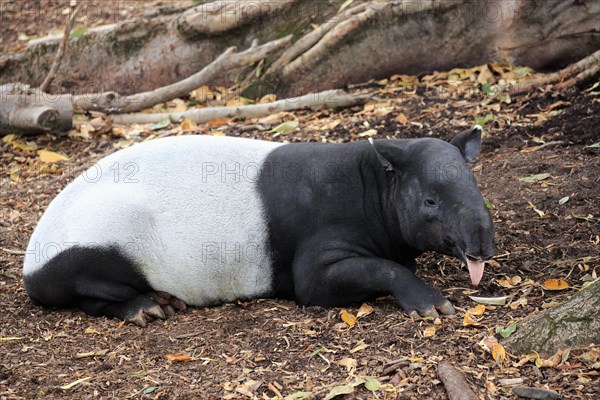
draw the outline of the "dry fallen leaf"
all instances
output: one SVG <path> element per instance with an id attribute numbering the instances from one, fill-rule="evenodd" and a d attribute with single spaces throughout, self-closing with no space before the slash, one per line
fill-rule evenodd
<path id="1" fill-rule="evenodd" d="M 543 282 L 542 285 L 543 288 L 550 291 L 556 291 L 568 289 L 570 286 L 568 282 L 562 279 L 556 279 L 552 278 L 554 279 L 549 279 Z"/>
<path id="2" fill-rule="evenodd" d="M 73 357 L 77 359 L 82 358 L 99 356 L 100 357 L 105 355 L 108 353 L 109 349 L 101 349 L 103 350 L 92 351 L 90 352 L 78 353 Z"/>
<path id="3" fill-rule="evenodd" d="M 514 310 L 521 306 L 523 307 L 528 304 L 528 302 L 527 298 L 523 297 L 522 297 L 517 300 L 513 301 L 509 304 L 509 307 Z"/>
<path id="4" fill-rule="evenodd" d="M 365 303 L 363 303 L 359 309 L 356 316 L 357 318 L 358 319 L 359 319 L 368 315 L 374 312 L 374 308 L 369 305 Z"/>
<path id="5" fill-rule="evenodd" d="M 197 130 L 197 127 L 196 122 L 189 118 L 185 118 L 181 123 L 181 131 L 184 132 L 192 132 Z"/>
<path id="6" fill-rule="evenodd" d="M 79 379 L 71 383 L 60 387 L 61 389 L 65 390 L 69 390 L 74 387 L 92 378 L 90 377 L 85 377 L 80 379 Z"/>
<path id="7" fill-rule="evenodd" d="M 336 362 L 338 365 L 346 367 L 347 371 L 349 371 L 356 368 L 357 366 L 357 360 L 354 360 L 356 359 L 346 357 Z"/>
<path id="8" fill-rule="evenodd" d="M 331 389 L 331 390 L 324 398 L 324 400 L 329 400 L 341 395 L 346 394 L 352 394 L 354 391 L 355 385 L 351 384 L 347 384 L 345 385 L 337 386 Z"/>
<path id="9" fill-rule="evenodd" d="M 484 314 L 486 309 L 485 305 L 481 304 L 480 304 L 476 306 L 476 307 L 468 309 L 466 313 L 476 316 L 480 316 Z"/>
<path id="10" fill-rule="evenodd" d="M 352 354 L 365 349 L 370 346 L 364 343 L 361 343 L 354 348 L 349 351 Z"/>
<path id="11" fill-rule="evenodd" d="M 192 359 L 191 357 L 183 354 L 178 353 L 180 354 L 170 354 L 166 355 L 166 356 L 168 360 L 178 362 L 191 361 Z"/>
<path id="12" fill-rule="evenodd" d="M 368 130 L 358 134 L 359 137 L 371 137 L 377 135 L 378 131 L 374 129 L 370 129 Z"/>
<path id="13" fill-rule="evenodd" d="M 343 310 L 340 315 L 341 315 L 341 319 L 350 327 L 352 327 L 356 324 L 357 320 L 357 319 L 354 315 L 350 313 L 345 310 Z"/>
<path id="14" fill-rule="evenodd" d="M 495 281 L 501 286 L 507 288 L 512 288 L 519 284 L 522 280 L 523 279 L 519 276 L 515 276 L 511 277 L 505 276 L 507 277 L 500 278 Z"/>
<path id="15" fill-rule="evenodd" d="M 408 123 L 408 119 L 405 114 L 401 113 L 400 113 L 395 117 L 395 121 L 401 124 L 402 125 L 406 125 L 404 124 Z"/>
<path id="16" fill-rule="evenodd" d="M 68 157 L 61 154 L 46 150 L 39 150 L 38 152 L 38 156 L 41 161 L 47 163 L 51 163 L 63 161 L 67 161 L 71 160 Z"/>
<path id="17" fill-rule="evenodd" d="M 207 122 L 206 125 L 210 127 L 224 125 L 228 124 L 230 121 L 230 119 L 228 118 L 218 118 Z"/>
<path id="18" fill-rule="evenodd" d="M 499 343 L 495 343 L 497 344 L 493 345 L 491 350 L 493 359 L 495 360 L 498 366 L 502 366 L 506 357 L 506 353 L 504 347 Z"/>
<path id="19" fill-rule="evenodd" d="M 435 336 L 436 330 L 435 326 L 428 326 L 423 332 L 423 336 L 426 337 L 431 337 Z"/>
<path id="20" fill-rule="evenodd" d="M 481 326 L 481 323 L 480 323 L 474 319 L 473 318 L 471 314 L 467 313 L 465 313 L 465 315 L 463 319 L 463 326 Z"/>

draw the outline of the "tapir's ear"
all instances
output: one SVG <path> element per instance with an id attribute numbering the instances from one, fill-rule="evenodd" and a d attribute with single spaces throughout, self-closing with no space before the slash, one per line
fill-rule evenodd
<path id="1" fill-rule="evenodd" d="M 394 144 L 390 141 L 374 141 L 371 137 L 368 140 L 382 165 L 387 171 L 394 171 L 394 165 L 398 165 L 402 157 L 404 151 L 401 147 Z"/>
<path id="2" fill-rule="evenodd" d="M 483 130 L 480 125 L 475 125 L 474 127 L 468 130 L 462 132 L 452 139 L 450 143 L 457 147 L 461 152 L 464 158 L 468 162 L 473 162 L 477 157 L 480 153 L 481 149 L 481 138 Z"/>

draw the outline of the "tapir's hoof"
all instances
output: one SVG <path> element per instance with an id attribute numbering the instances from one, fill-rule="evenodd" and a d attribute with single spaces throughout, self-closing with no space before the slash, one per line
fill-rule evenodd
<path id="1" fill-rule="evenodd" d="M 450 302 L 446 300 L 442 305 L 438 307 L 439 311 L 446 315 L 451 315 L 455 314 L 455 310 L 451 303 Z"/>
<path id="2" fill-rule="evenodd" d="M 148 322 L 150 322 L 156 319 L 165 319 L 169 316 L 175 315 L 175 310 L 186 310 L 186 304 L 181 300 L 165 292 L 158 291 L 149 293 L 145 296 L 140 296 L 143 301 L 138 302 L 138 308 L 131 314 L 126 317 L 126 321 L 137 325 L 141 327 L 146 327 Z"/>
<path id="3" fill-rule="evenodd" d="M 418 319 L 419 317 L 436 319 L 440 317 L 440 314 L 445 315 L 451 315 L 455 313 L 455 309 L 450 302 L 439 295 L 436 295 L 439 297 L 435 303 L 437 304 L 428 304 L 420 299 L 417 301 L 410 304 L 405 300 L 401 301 L 401 305 L 405 312 L 413 319 Z"/>
<path id="4" fill-rule="evenodd" d="M 141 327 L 146 327 L 147 323 L 155 319 L 166 319 L 166 316 L 163 310 L 159 304 L 155 304 L 155 305 L 147 307 L 141 308 L 134 314 L 126 318 L 127 321 L 135 324 Z"/>

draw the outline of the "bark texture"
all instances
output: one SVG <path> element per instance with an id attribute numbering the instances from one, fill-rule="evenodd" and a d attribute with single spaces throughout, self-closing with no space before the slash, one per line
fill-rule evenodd
<path id="1" fill-rule="evenodd" d="M 71 129 L 73 112 L 70 96 L 51 95 L 35 90 L 31 90 L 25 85 L 0 85 L 0 136 L 11 133 L 30 134 L 37 134 L 50 131 L 65 131 Z"/>
<path id="2" fill-rule="evenodd" d="M 70 38 L 69 49 L 49 91 L 55 93 L 70 92 L 75 94 L 112 91 L 125 95 L 149 91 L 183 80 L 211 63 L 229 47 L 248 48 L 255 39 L 264 44 L 291 34 L 296 44 L 277 54 L 271 54 L 253 71 L 237 69 L 221 76 L 212 83 L 227 84 L 241 80 L 249 84 L 248 95 L 258 96 L 272 92 L 289 97 L 389 76 L 395 73 L 418 74 L 440 69 L 478 65 L 497 59 L 507 59 L 513 63 L 538 69 L 562 67 L 585 57 L 600 48 L 600 34 L 597 22 L 600 18 L 600 3 L 596 0 L 479 0 L 355 1 L 344 11 L 338 12 L 343 0 L 268 1 L 228 0 L 203 3 L 190 9 L 159 12 L 104 28 L 91 30 L 79 38 Z M 47 73 L 60 38 L 36 41 L 24 53 L 0 55 L 0 82 L 26 82 L 34 86 L 39 85 Z"/>
<path id="3" fill-rule="evenodd" d="M 547 310 L 526 319 L 519 323 L 517 331 L 504 341 L 503 345 L 515 354 L 523 354 L 535 351 L 543 355 L 551 355 L 560 350 L 593 344 L 600 344 L 600 280 L 578 293 L 566 302 L 555 308 Z"/>

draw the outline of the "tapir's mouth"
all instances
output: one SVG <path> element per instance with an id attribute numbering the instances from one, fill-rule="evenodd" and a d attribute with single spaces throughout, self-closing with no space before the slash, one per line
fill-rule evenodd
<path id="1" fill-rule="evenodd" d="M 479 284 L 482 278 L 484 271 L 485 264 L 485 260 L 478 257 L 474 257 L 469 255 L 465 253 L 465 257 L 467 265 L 471 279 L 472 284 L 475 286 Z"/>

